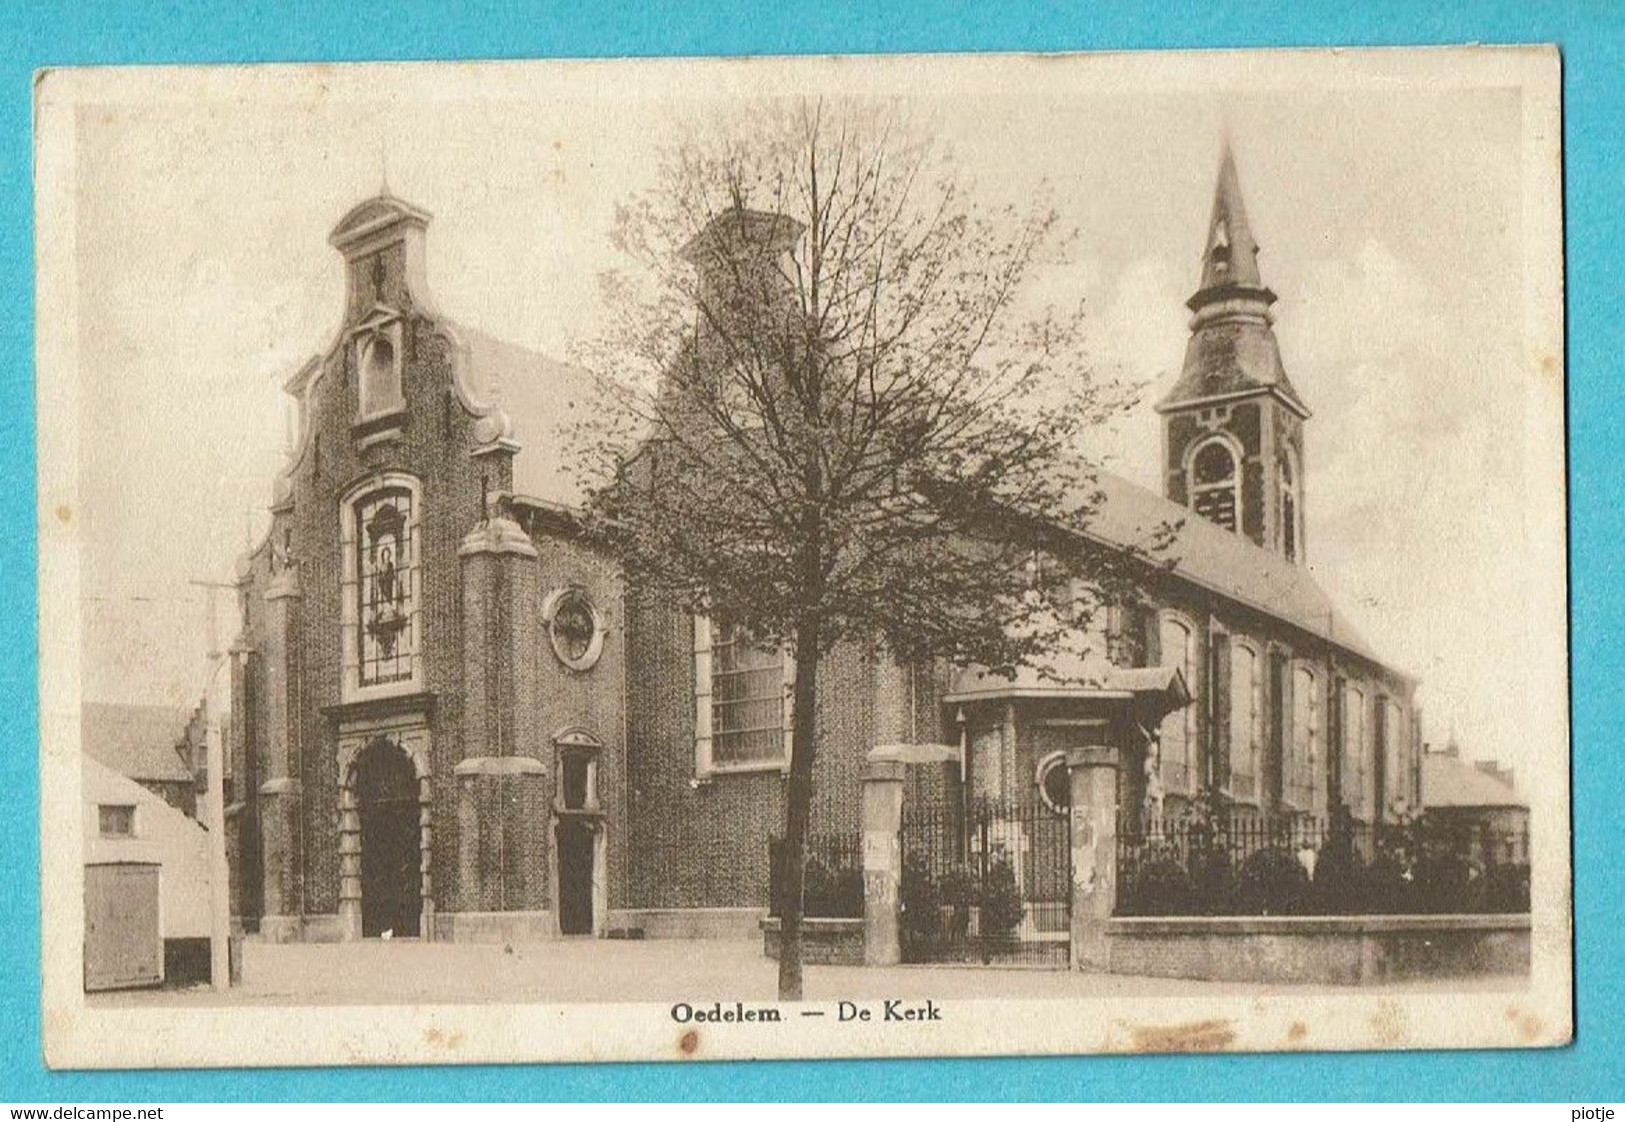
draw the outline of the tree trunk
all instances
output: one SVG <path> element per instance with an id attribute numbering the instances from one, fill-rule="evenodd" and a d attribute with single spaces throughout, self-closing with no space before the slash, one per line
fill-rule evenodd
<path id="1" fill-rule="evenodd" d="M 779 962 L 778 995 L 781 1001 L 800 1001 L 803 995 L 802 925 L 806 851 L 817 721 L 817 677 L 819 661 L 819 623 L 812 619 L 797 627 L 791 758 L 787 790 L 779 908 L 781 926 Z"/>

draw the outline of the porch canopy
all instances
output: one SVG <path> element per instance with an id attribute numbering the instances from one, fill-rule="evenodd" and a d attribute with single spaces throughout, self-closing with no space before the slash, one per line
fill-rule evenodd
<path id="1" fill-rule="evenodd" d="M 1152 728 L 1169 712 L 1185 707 L 1192 699 L 1181 672 L 1175 667 L 1124 668 L 1107 663 L 1079 660 L 1076 666 L 1038 669 L 1022 668 L 1013 675 L 998 674 L 979 667 L 959 669 L 942 701 L 946 705 L 964 706 L 987 702 L 1049 701 L 1090 703 L 1087 707 L 1107 710 L 1127 707 L 1138 722 Z"/>

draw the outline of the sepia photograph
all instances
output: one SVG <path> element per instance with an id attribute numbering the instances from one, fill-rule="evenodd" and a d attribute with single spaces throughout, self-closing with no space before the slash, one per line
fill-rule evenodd
<path id="1" fill-rule="evenodd" d="M 34 84 L 44 1053 L 62 1068 L 1557 1046 L 1572 1038 L 1561 118 L 1555 48 L 1451 48 L 97 68 L 44 70 Z"/>

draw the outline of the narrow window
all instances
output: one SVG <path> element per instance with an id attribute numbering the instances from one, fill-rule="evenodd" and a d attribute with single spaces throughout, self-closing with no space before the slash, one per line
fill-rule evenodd
<path id="1" fill-rule="evenodd" d="M 1293 685 L 1293 741 L 1289 759 L 1286 787 L 1288 801 L 1298 810 L 1318 813 L 1323 809 L 1319 776 L 1322 754 L 1321 741 L 1322 735 L 1319 684 L 1314 674 L 1305 667 L 1295 669 Z"/>
<path id="2" fill-rule="evenodd" d="M 1399 815 L 1410 809 L 1409 785 L 1405 772 L 1405 755 L 1403 744 L 1403 710 L 1391 699 L 1383 699 L 1379 726 L 1384 763 L 1384 798 L 1386 808 Z"/>
<path id="3" fill-rule="evenodd" d="M 1195 769 L 1193 756 L 1196 739 L 1196 716 L 1199 705 L 1200 680 L 1195 633 L 1185 622 L 1172 616 L 1163 616 L 1160 625 L 1160 646 L 1163 664 L 1180 668 L 1192 700 L 1184 709 L 1169 713 L 1162 722 L 1160 741 L 1161 777 L 1166 793 L 1189 794 L 1194 790 Z"/>
<path id="4" fill-rule="evenodd" d="M 360 351 L 360 411 L 363 418 L 375 417 L 398 411 L 404 407 L 396 348 L 386 336 L 379 334 L 370 339 Z"/>
<path id="5" fill-rule="evenodd" d="M 1360 688 L 1352 685 L 1345 688 L 1343 719 L 1343 745 L 1344 803 L 1355 816 L 1361 816 L 1367 812 L 1369 766 L 1366 742 L 1365 694 Z"/>
<path id="6" fill-rule="evenodd" d="M 1238 475 L 1236 460 L 1230 449 L 1221 439 L 1211 439 L 1197 450 L 1192 460 L 1190 487 L 1192 507 L 1198 514 L 1234 532 L 1240 523 Z"/>
<path id="7" fill-rule="evenodd" d="M 1232 796 L 1241 801 L 1251 802 L 1257 799 L 1262 733 L 1261 676 L 1258 655 L 1251 647 L 1240 643 L 1232 645 L 1230 720 L 1230 788 Z"/>
<path id="8" fill-rule="evenodd" d="M 1280 467 L 1282 548 L 1286 559 L 1295 562 L 1298 557 L 1299 542 L 1297 484 L 1296 475 L 1289 455 L 1281 460 Z"/>

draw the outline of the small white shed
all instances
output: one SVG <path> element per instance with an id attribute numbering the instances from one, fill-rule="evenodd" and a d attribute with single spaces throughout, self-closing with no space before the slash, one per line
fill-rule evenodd
<path id="1" fill-rule="evenodd" d="M 205 938 L 210 934 L 208 833 L 196 822 L 141 785 L 84 756 L 82 790 L 84 834 L 85 912 L 84 970 L 86 991 L 160 984 L 164 979 L 165 945 Z"/>

